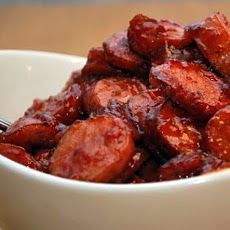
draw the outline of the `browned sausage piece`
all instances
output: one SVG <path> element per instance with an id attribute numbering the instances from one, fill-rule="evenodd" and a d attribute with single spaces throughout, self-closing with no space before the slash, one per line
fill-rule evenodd
<path id="1" fill-rule="evenodd" d="M 83 67 L 82 72 L 82 78 L 84 81 L 86 77 L 92 75 L 108 75 L 113 74 L 118 72 L 112 67 L 109 64 L 106 60 L 105 57 L 104 50 L 102 47 L 98 47 L 96 48 L 92 48 L 89 52 L 86 65 Z M 87 80 L 89 80 L 88 78 Z"/>
<path id="2" fill-rule="evenodd" d="M 205 137 L 206 135 L 205 142 L 207 147 L 211 152 L 213 154 L 221 159 L 225 161 L 230 161 L 230 105 L 229 105 L 224 108 L 220 110 L 209 120 L 205 129 Z"/>
<path id="3" fill-rule="evenodd" d="M 160 20 L 159 23 L 159 25 L 163 26 L 165 30 L 164 34 L 164 38 L 167 43 L 168 44 L 177 48 L 182 48 L 192 43 L 192 38 L 190 34 L 186 31 L 185 30 L 183 26 L 176 23 L 172 21 L 168 20 Z"/>
<path id="4" fill-rule="evenodd" d="M 33 105 L 27 110 L 25 114 L 26 116 L 30 116 L 36 113 L 36 112 L 40 112 L 48 114 L 53 117 L 58 121 L 66 125 L 70 124 L 82 115 L 81 108 L 81 91 L 78 85 L 79 84 L 74 84 L 66 90 L 54 96 L 49 97 L 47 100 L 40 100 L 38 99 L 34 100 Z"/>
<path id="5" fill-rule="evenodd" d="M 14 145 L 10 144 L 2 143 L 0 145 L 0 155 L 2 155 L 12 160 L 21 164 L 37 170 L 42 171 L 43 171 L 43 167 L 40 164 L 40 163 L 35 160 L 33 156 L 26 152 L 25 149 L 19 146 Z"/>
<path id="6" fill-rule="evenodd" d="M 185 33 L 184 28 L 177 24 L 167 20 L 158 21 L 154 19 L 149 18 L 146 16 L 139 14 L 134 17 L 130 22 L 128 30 L 128 37 L 129 43 L 132 49 L 138 53 L 146 56 L 150 56 L 156 52 L 160 47 L 166 43 L 174 46 L 178 48 L 182 48 L 187 45 L 191 43 L 191 38 L 189 37 L 189 33 Z"/>
<path id="7" fill-rule="evenodd" d="M 159 143 L 166 151 L 170 156 L 174 156 L 178 154 L 187 154 L 193 152 L 197 152 L 200 148 L 201 134 L 196 127 L 192 120 L 187 116 L 185 114 L 181 109 L 171 103 L 171 101 L 167 101 L 160 109 L 156 118 L 156 135 L 158 138 Z"/>
<path id="8" fill-rule="evenodd" d="M 182 154 L 178 155 L 163 165 L 159 168 L 159 180 L 162 181 L 168 180 L 179 179 L 189 177 L 194 175 L 195 174 L 196 176 L 196 171 L 202 164 L 202 158 L 200 153 L 191 153 L 186 155 Z"/>
<path id="9" fill-rule="evenodd" d="M 151 78 L 155 78 L 161 83 L 162 91 L 164 92 L 189 113 L 199 119 L 205 120 L 210 118 L 213 114 L 221 108 L 230 103 L 228 96 L 224 93 L 223 88 L 223 83 L 215 74 L 205 70 L 198 64 L 178 61 L 174 60 L 168 62 L 168 63 L 151 68 L 150 79 L 151 83 Z"/>
<path id="10" fill-rule="evenodd" d="M 94 117 L 84 121 L 79 121 L 71 126 L 60 141 L 58 146 L 54 153 L 50 167 L 51 173 L 58 176 L 80 180 L 95 182 L 109 182 L 123 171 L 127 166 L 135 152 L 135 148 L 133 140 L 129 131 L 121 119 L 111 116 L 102 115 L 100 116 Z"/>
<path id="11" fill-rule="evenodd" d="M 58 122 L 52 117 L 47 114 L 36 113 L 33 117 L 23 117 L 18 120 L 9 127 L 6 131 L 2 133 L 2 142 L 9 143 L 21 146 L 28 150 L 30 150 L 33 148 L 39 147 L 43 148 L 55 146 L 58 142 L 63 132 L 65 131 L 66 127 Z"/>
<path id="12" fill-rule="evenodd" d="M 191 33 L 199 48 L 203 54 L 218 71 L 224 75 L 230 75 L 230 23 L 224 15 L 219 13 L 215 13 L 207 18 L 203 21 L 197 24 L 188 27 L 189 32 Z"/>
<path id="13" fill-rule="evenodd" d="M 139 70 L 145 66 L 143 59 L 132 51 L 131 51 L 129 47 L 127 35 L 127 31 L 121 31 L 123 32 L 116 33 L 111 36 L 108 40 L 103 43 L 103 45 L 105 52 L 105 57 L 106 59 L 110 64 L 119 68 L 122 68 L 127 70 L 134 71 L 134 72 Z"/>
<path id="14" fill-rule="evenodd" d="M 147 122 L 147 120 L 152 118 L 156 112 L 156 107 L 157 107 L 163 103 L 165 99 L 161 93 L 157 91 L 150 90 L 146 90 L 135 96 L 131 97 L 127 103 L 128 110 L 134 123 L 135 123 L 142 133 L 143 131 L 145 135 L 152 133 L 151 132 L 151 127 Z"/>
<path id="15" fill-rule="evenodd" d="M 135 95 L 142 91 L 144 91 L 146 88 L 141 82 L 135 79 L 129 79 L 117 77 L 118 78 L 108 78 L 100 80 L 93 85 L 92 85 L 91 89 L 87 92 L 84 98 L 84 106 L 86 110 L 89 114 L 93 112 L 102 110 L 107 107 L 108 104 L 111 99 L 115 99 L 120 102 L 125 103 L 127 102 L 130 97 Z"/>

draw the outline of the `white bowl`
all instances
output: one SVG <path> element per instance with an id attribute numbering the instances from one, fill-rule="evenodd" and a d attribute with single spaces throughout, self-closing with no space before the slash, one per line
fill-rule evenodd
<path id="1" fill-rule="evenodd" d="M 0 225 L 0 229 L 21 230 L 57 230 L 70 229 L 89 230 L 93 229 L 104 230 L 118 230 L 122 229 L 143 230 L 153 229 L 158 230 L 218 230 L 230 230 L 229 212 L 230 208 L 230 170 L 225 170 L 207 175 L 175 181 L 132 185 L 122 185 L 100 184 L 82 182 L 60 178 L 33 170 L 16 163 L 0 155 Z M 3 50 L 0 54 L 0 115 L 13 121 L 22 114 L 26 107 L 30 105 L 34 97 L 46 97 L 60 90 L 72 71 L 82 67 L 85 62 L 84 58 L 44 52 Z"/>

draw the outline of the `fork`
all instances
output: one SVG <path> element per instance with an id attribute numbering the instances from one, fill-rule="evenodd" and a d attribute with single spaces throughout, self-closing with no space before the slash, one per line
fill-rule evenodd
<path id="1" fill-rule="evenodd" d="M 0 118 L 0 130 L 5 131 L 6 131 L 6 129 L 12 124 L 10 122 L 2 118 Z"/>

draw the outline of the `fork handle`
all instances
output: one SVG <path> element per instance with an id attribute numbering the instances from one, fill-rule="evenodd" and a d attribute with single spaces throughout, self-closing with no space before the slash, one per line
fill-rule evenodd
<path id="1" fill-rule="evenodd" d="M 4 119 L 0 118 L 0 130 L 5 131 L 6 131 L 6 129 L 12 124 L 10 122 Z"/>

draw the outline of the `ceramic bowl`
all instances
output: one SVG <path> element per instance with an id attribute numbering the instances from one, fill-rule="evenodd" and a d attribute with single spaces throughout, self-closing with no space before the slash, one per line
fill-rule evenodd
<path id="1" fill-rule="evenodd" d="M 0 156 L 0 229 L 17 230 L 89 230 L 93 229 L 100 230 L 154 230 L 230 230 L 229 212 L 230 208 L 230 169 L 187 179 L 156 183 L 115 185 L 83 182 L 60 178 L 33 170 Z M 85 58 L 60 54 L 30 51 L 2 50 L 0 54 L 0 116 L 13 121 L 23 114 L 24 110 L 30 105 L 35 97 L 44 98 L 57 92 L 61 89 L 72 71 L 81 68 L 85 62 Z"/>

